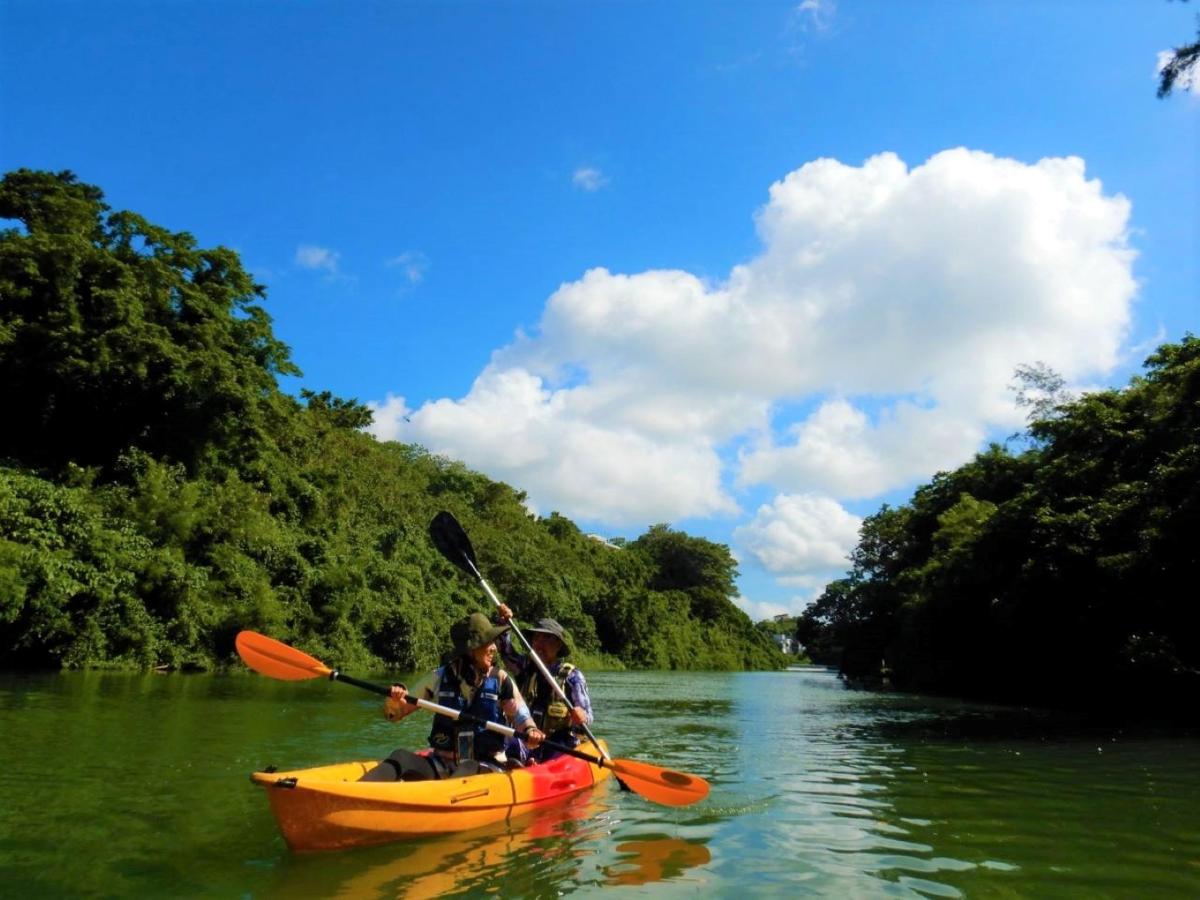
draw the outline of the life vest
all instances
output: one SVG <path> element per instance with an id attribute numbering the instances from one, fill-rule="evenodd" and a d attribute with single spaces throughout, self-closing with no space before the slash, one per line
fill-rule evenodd
<path id="1" fill-rule="evenodd" d="M 468 724 L 442 715 L 435 715 L 429 737 L 430 746 L 439 751 L 453 754 L 457 761 L 470 758 L 488 761 L 504 748 L 504 736 L 486 729 L 483 725 Z M 500 701 L 500 670 L 494 665 L 488 672 L 468 703 L 462 689 L 462 682 L 454 664 L 448 664 L 443 667 L 437 690 L 437 702 L 483 721 L 505 724 Z"/>
<path id="2" fill-rule="evenodd" d="M 524 676 L 524 683 L 521 688 L 535 725 L 547 736 L 555 740 L 555 733 L 564 731 L 568 733 L 558 737 L 571 737 L 569 731 L 571 724 L 571 707 L 550 687 L 536 667 L 532 667 Z M 572 664 L 563 662 L 554 678 L 564 696 L 566 692 L 566 681 L 575 668 Z"/>

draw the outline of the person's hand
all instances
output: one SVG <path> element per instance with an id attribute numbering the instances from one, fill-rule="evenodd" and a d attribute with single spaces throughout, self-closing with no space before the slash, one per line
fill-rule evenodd
<path id="1" fill-rule="evenodd" d="M 587 724 L 587 713 L 582 706 L 576 706 L 572 708 L 571 715 L 574 724 L 582 726 Z"/>
<path id="2" fill-rule="evenodd" d="M 413 707 L 406 701 L 407 695 L 407 690 L 404 684 L 393 684 L 389 696 L 385 701 L 384 708 L 385 717 L 390 721 L 398 721 L 410 713 Z"/>
<path id="3" fill-rule="evenodd" d="M 498 608 L 499 612 L 499 617 L 502 623 L 507 624 L 514 618 L 512 610 L 505 604 L 501 603 Z"/>
<path id="4" fill-rule="evenodd" d="M 536 749 L 545 740 L 545 736 L 542 731 L 535 727 L 531 727 L 524 732 L 523 737 L 527 745 L 531 749 Z"/>

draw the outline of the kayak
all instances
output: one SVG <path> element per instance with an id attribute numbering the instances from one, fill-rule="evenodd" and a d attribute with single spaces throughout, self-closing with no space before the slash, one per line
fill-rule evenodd
<path id="1" fill-rule="evenodd" d="M 299 851 L 340 849 L 471 830 L 533 812 L 591 787 L 612 775 L 608 768 L 564 754 L 544 763 L 503 772 L 437 780 L 401 782 L 360 782 L 359 778 L 379 764 L 378 760 L 351 762 L 291 771 L 256 771 L 250 781 L 265 788 L 273 815 L 289 848 Z M 602 740 L 599 747 L 586 740 L 577 749 L 597 756 L 607 751 Z"/>

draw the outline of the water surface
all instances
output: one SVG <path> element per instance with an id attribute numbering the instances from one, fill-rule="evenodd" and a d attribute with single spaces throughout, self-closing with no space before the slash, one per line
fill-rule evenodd
<path id="1" fill-rule="evenodd" d="M 1056 716 L 916 697 L 849 691 L 830 671 L 814 669 L 771 673 L 591 673 L 598 731 L 616 755 L 692 772 L 713 784 L 707 801 L 681 810 L 657 806 L 610 783 L 543 814 L 456 837 L 334 853 L 298 855 L 285 849 L 260 790 L 249 785 L 247 773 L 272 763 L 286 769 L 382 755 L 397 746 L 422 746 L 429 722 L 416 714 L 397 726 L 383 721 L 374 696 L 329 682 L 280 683 L 257 677 L 80 673 L 0 676 L 0 894 L 17 897 L 285 897 L 576 896 L 1200 897 L 1200 740 L 1187 735 L 1084 726 Z"/>

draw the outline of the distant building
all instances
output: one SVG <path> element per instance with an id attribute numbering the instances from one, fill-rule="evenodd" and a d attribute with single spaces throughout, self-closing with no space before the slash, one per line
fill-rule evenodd
<path id="1" fill-rule="evenodd" d="M 601 535 L 589 533 L 586 537 L 594 541 L 612 549 L 622 549 L 613 543 L 612 543 Z"/>

